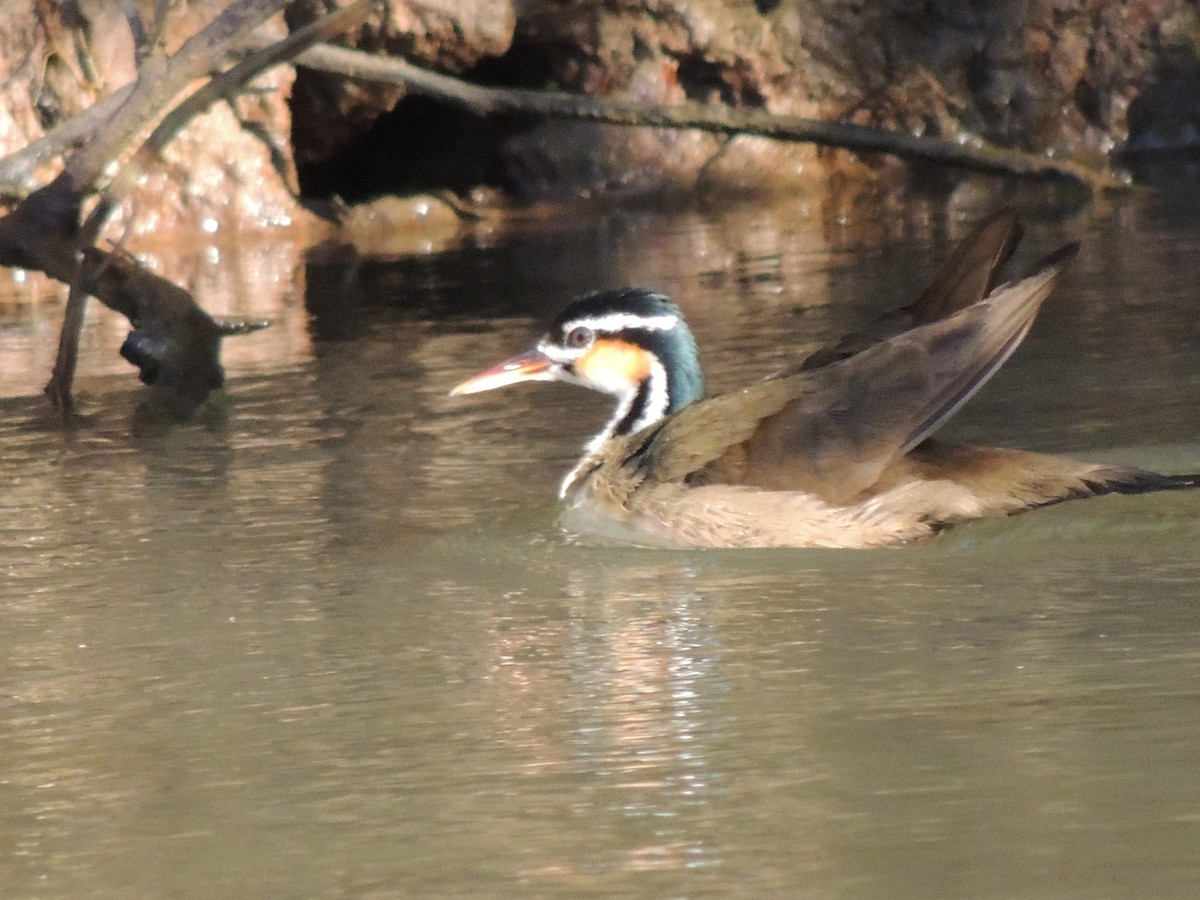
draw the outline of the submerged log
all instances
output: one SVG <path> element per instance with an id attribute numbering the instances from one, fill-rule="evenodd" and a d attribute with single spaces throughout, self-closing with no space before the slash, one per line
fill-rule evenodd
<path id="1" fill-rule="evenodd" d="M 353 3 L 265 49 L 246 54 L 253 31 L 285 5 L 288 0 L 242 0 L 226 10 L 169 57 L 151 56 L 142 60 L 138 80 L 92 138 L 68 158 L 60 174 L 45 187 L 33 192 L 0 221 L 0 264 L 38 270 L 70 285 L 56 363 L 45 393 L 68 414 L 72 407 L 72 386 L 86 298 L 93 295 L 128 319 L 133 329 L 121 349 L 122 356 L 138 367 L 142 380 L 153 387 L 160 407 L 175 416 L 187 416 L 224 380 L 219 358 L 221 337 L 262 327 L 262 323 L 217 324 L 185 289 L 141 267 L 131 256 L 94 246 L 107 219 L 133 183 L 191 118 L 219 99 L 230 97 L 260 70 L 290 58 L 314 42 L 337 32 L 365 10 L 366 2 Z M 231 51 L 245 56 L 238 64 L 210 79 L 181 103 L 175 104 L 180 93 L 196 80 L 208 75 Z M 97 198 L 85 221 L 81 221 L 85 202 Z M 148 126 L 157 121 L 157 126 L 144 138 Z"/>

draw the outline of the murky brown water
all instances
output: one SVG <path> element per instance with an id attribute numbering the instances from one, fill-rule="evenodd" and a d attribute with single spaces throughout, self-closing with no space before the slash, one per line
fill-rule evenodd
<path id="1" fill-rule="evenodd" d="M 560 531 L 552 498 L 559 476 L 606 413 L 605 400 L 553 385 L 452 400 L 445 391 L 465 374 L 522 346 L 575 291 L 620 283 L 646 283 L 680 296 L 699 338 L 713 390 L 724 390 L 791 360 L 799 350 L 909 296 L 966 226 L 948 226 L 937 204 L 914 201 L 912 210 L 815 223 L 796 209 L 730 209 L 720 213 L 620 211 L 429 256 L 366 261 L 352 272 L 322 261 L 269 302 L 281 326 L 241 341 L 223 408 L 195 426 L 135 437 L 129 426 L 136 381 L 111 360 L 120 327 L 100 321 L 82 364 L 87 421 L 67 435 L 49 426 L 37 393 L 45 371 L 10 372 L 2 418 L 4 558 L 0 586 L 0 892 L 6 897 L 706 896 L 892 898 L 1185 897 L 1200 889 L 1200 494 L 1108 498 L 961 529 L 926 547 L 880 552 L 678 552 L 605 545 Z M 1022 351 L 953 424 L 960 437 L 1188 471 L 1200 468 L 1200 208 L 1192 185 L 1161 198 L 1129 197 L 1057 223 L 1033 211 L 1025 261 L 1074 236 L 1086 242 L 1078 263 Z M 49 356 L 54 307 L 10 313 L 3 352 Z"/>

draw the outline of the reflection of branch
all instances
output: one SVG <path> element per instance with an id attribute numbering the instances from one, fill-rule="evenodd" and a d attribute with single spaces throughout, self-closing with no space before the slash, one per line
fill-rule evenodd
<path id="1" fill-rule="evenodd" d="M 863 152 L 884 153 L 987 172 L 1032 177 L 1058 176 L 1073 179 L 1095 190 L 1124 186 L 1115 175 L 1071 161 L 990 145 L 982 141 L 962 143 L 901 133 L 848 123 L 791 116 L 777 116 L 763 110 L 693 105 L 658 107 L 563 93 L 484 87 L 420 68 L 398 59 L 380 57 L 331 45 L 320 45 L 305 52 L 295 61 L 300 65 L 345 76 L 402 85 L 414 92 L 458 106 L 480 115 L 515 113 L 572 118 L 634 126 L 699 129 L 723 134 L 750 134 L 785 141 L 799 141 Z"/>

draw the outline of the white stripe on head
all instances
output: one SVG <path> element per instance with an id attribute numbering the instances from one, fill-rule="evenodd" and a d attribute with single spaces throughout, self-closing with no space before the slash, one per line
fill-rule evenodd
<path id="1" fill-rule="evenodd" d="M 572 363 L 581 357 L 584 348 L 563 349 L 559 344 L 547 339 L 541 339 L 537 345 L 537 350 L 558 364 L 565 365 Z"/>
<path id="2" fill-rule="evenodd" d="M 668 314 L 649 316 L 618 312 L 595 316 L 585 316 L 563 323 L 560 328 L 561 334 L 568 334 L 576 328 L 586 328 L 597 334 L 615 334 L 628 330 L 639 330 L 664 332 L 673 329 L 679 322 L 679 316 Z M 557 363 L 567 365 L 579 359 L 586 351 L 588 347 L 564 348 L 551 337 L 541 339 L 537 346 L 538 350 Z"/>
<path id="3" fill-rule="evenodd" d="M 671 314 L 644 316 L 632 313 L 615 312 L 597 316 L 585 316 L 562 324 L 563 333 L 567 333 L 574 328 L 583 326 L 597 332 L 614 333 L 629 329 L 635 329 L 655 331 L 668 331 L 675 327 L 679 320 L 678 316 Z"/>
<path id="4" fill-rule="evenodd" d="M 578 360 L 588 348 L 565 348 L 549 338 L 544 338 L 537 343 L 537 350 L 558 364 L 564 366 L 571 364 Z"/>

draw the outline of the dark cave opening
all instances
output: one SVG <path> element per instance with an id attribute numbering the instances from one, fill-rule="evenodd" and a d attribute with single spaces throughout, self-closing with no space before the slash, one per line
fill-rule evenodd
<path id="1" fill-rule="evenodd" d="M 479 185 L 503 187 L 503 171 L 498 152 L 507 137 L 524 127 L 526 123 L 499 117 L 486 119 L 430 99 L 413 96 L 402 99 L 391 111 L 383 115 L 361 136 L 329 159 L 297 167 L 302 195 L 311 199 L 325 199 L 336 196 L 351 204 L 387 194 L 409 194 L 444 189 L 462 192 Z"/>
<path id="2" fill-rule="evenodd" d="M 297 165 L 302 196 L 313 201 L 337 197 L 351 204 L 387 194 L 409 194 L 447 189 L 462 193 L 480 185 L 507 190 L 513 186 L 506 170 L 503 150 L 508 139 L 528 129 L 535 121 L 528 117 L 511 115 L 482 117 L 440 101 L 409 94 L 367 128 L 360 136 L 326 159 Z M 555 64 L 552 50 L 543 45 L 535 48 L 516 42 L 505 56 L 485 60 L 459 77 L 478 85 L 514 88 L 542 88 L 554 83 Z M 295 88 L 297 95 L 306 90 L 320 91 L 321 75 L 300 71 Z M 297 159 L 305 159 L 304 147 L 297 143 Z M 294 127 L 293 141 L 302 142 L 304 136 Z"/>

